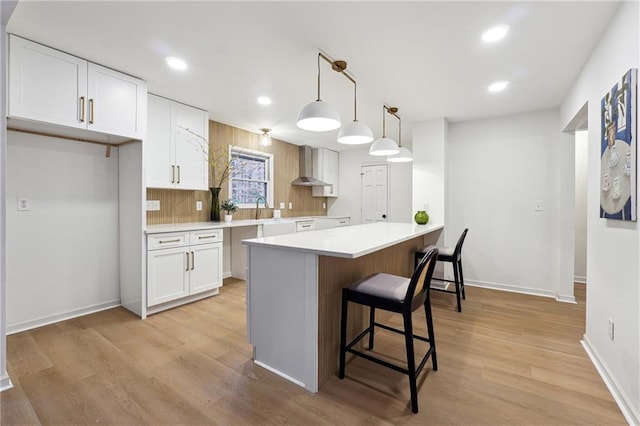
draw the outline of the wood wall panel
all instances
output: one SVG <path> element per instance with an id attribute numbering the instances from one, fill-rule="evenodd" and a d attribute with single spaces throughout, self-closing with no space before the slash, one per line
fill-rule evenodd
<path id="1" fill-rule="evenodd" d="M 414 255 L 415 251 L 429 244 L 435 244 L 442 231 L 438 230 L 423 237 L 417 237 L 410 240 L 356 259 L 349 259 L 323 256 L 319 256 L 318 277 L 318 351 L 318 382 L 319 388 L 338 372 L 339 365 L 339 348 L 342 288 L 346 287 L 361 278 L 374 273 L 381 272 L 410 277 L 413 271 Z M 368 309 L 355 304 L 350 303 L 348 314 L 348 339 L 352 339 L 364 329 L 368 323 Z M 379 309 L 376 313 L 376 321 L 385 322 L 392 316 Z"/>
<path id="2" fill-rule="evenodd" d="M 327 214 L 322 204 L 327 202 L 327 197 L 312 197 L 312 187 L 291 186 L 291 182 L 299 176 L 299 147 L 273 138 L 271 147 L 260 146 L 258 134 L 213 121 L 209 121 L 209 142 L 211 147 L 222 147 L 228 153 L 228 146 L 233 145 L 274 154 L 274 200 L 277 207 L 280 202 L 284 202 L 286 208 L 281 211 L 282 217 L 305 216 L 320 216 Z M 147 212 L 147 224 L 157 224 L 178 223 L 208 221 L 209 217 L 211 194 L 207 191 L 197 191 L 147 188 L 147 200 L 160 200 L 160 211 Z M 232 216 L 237 220 L 255 218 L 256 209 L 241 209 Z M 221 200 L 228 198 L 228 189 L 226 181 L 222 187 L 220 195 Z M 273 217 L 273 206 L 268 209 L 262 209 L 261 217 Z M 196 201 L 203 201 L 203 211 L 196 211 Z M 293 209 L 288 209 L 289 202 L 293 203 Z"/>

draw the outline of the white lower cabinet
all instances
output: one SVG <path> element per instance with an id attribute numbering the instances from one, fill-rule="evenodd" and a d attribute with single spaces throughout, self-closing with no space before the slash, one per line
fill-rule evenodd
<path id="1" fill-rule="evenodd" d="M 215 229 L 176 233 L 167 233 L 148 235 L 147 240 L 147 306 L 151 307 L 208 291 L 217 289 L 222 286 L 222 279 L 223 233 L 221 229 Z"/>

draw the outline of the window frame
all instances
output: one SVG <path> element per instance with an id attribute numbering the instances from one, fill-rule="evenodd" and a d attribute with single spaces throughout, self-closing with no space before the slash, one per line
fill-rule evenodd
<path id="1" fill-rule="evenodd" d="M 274 155 L 270 153 L 238 146 L 229 145 L 229 159 L 231 160 L 234 154 L 239 155 L 245 155 L 265 160 L 266 176 L 265 182 L 267 187 L 266 192 L 266 201 L 270 208 L 273 208 L 274 198 Z M 233 192 L 233 184 L 234 180 L 239 180 L 231 173 L 228 180 L 228 194 L 231 199 Z M 241 209 L 247 209 L 256 207 L 255 203 L 238 203 L 238 207 Z M 260 203 L 259 208 L 266 208 L 265 203 Z"/>

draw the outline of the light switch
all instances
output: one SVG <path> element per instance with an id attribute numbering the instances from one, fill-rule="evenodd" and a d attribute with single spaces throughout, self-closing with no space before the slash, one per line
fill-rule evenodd
<path id="1" fill-rule="evenodd" d="M 202 201 L 197 201 L 196 204 L 196 210 L 198 211 L 202 211 L 203 207 L 202 206 Z"/>
<path id="2" fill-rule="evenodd" d="M 289 209 L 293 209 L 293 203 L 291 202 L 289 202 Z"/>
<path id="3" fill-rule="evenodd" d="M 30 205 L 30 201 L 28 198 L 20 197 L 17 200 L 17 210 L 20 211 L 29 211 L 31 210 Z"/>
<path id="4" fill-rule="evenodd" d="M 280 202 L 280 209 L 283 210 L 285 209 L 285 204 L 284 202 Z"/>

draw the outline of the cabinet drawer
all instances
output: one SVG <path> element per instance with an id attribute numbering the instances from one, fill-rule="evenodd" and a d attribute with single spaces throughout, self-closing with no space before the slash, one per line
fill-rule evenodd
<path id="1" fill-rule="evenodd" d="M 199 244 L 214 243 L 223 241 L 223 229 L 208 229 L 210 230 L 190 231 L 190 244 L 193 245 Z"/>
<path id="2" fill-rule="evenodd" d="M 168 233 L 149 235 L 147 237 L 147 250 L 153 250 L 175 247 L 185 246 L 189 244 L 189 234 L 184 232 L 180 233 Z"/>
<path id="3" fill-rule="evenodd" d="M 314 221 L 299 221 L 301 222 L 296 222 L 296 232 L 309 231 L 314 229 L 315 225 Z"/>
<path id="4" fill-rule="evenodd" d="M 338 227 L 342 226 L 346 226 L 350 224 L 350 218 L 339 218 L 341 219 L 336 219 L 335 226 Z"/>

